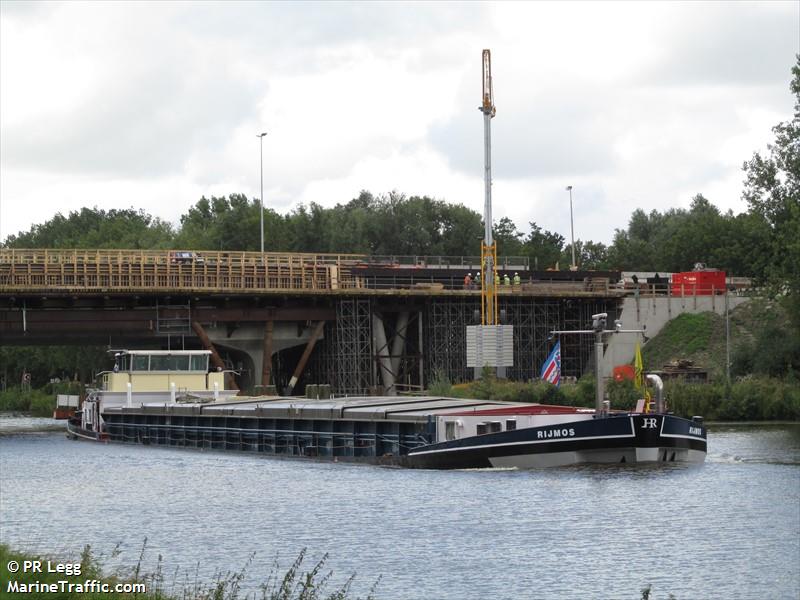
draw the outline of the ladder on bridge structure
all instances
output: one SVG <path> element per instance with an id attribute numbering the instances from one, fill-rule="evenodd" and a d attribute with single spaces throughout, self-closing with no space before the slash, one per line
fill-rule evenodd
<path id="1" fill-rule="evenodd" d="M 174 335 L 192 335 L 191 320 L 191 308 L 190 304 L 182 305 L 166 305 L 156 304 L 156 334 L 169 336 Z"/>

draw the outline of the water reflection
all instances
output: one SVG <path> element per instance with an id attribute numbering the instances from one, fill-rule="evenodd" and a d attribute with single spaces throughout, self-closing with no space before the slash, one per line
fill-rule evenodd
<path id="1" fill-rule="evenodd" d="M 440 472 L 265 458 L 251 455 L 70 442 L 61 434 L 1 436 L 0 441 L 0 541 L 47 551 L 80 550 L 86 542 L 108 555 L 117 541 L 123 542 L 122 561 L 135 562 L 144 536 L 148 536 L 151 558 L 163 552 L 169 570 L 179 566 L 209 576 L 216 570 L 240 569 L 252 551 L 257 552 L 253 583 L 262 582 L 276 553 L 285 566 L 306 546 L 314 559 L 330 551 L 329 567 L 342 577 L 357 571 L 361 595 L 380 574 L 383 578 L 377 594 L 382 598 L 636 598 L 642 586 L 651 582 L 658 597 L 796 598 L 800 592 L 800 446 L 797 425 L 771 428 L 724 427 L 710 431 L 708 461 L 703 465 L 680 464 L 583 466 L 525 471 L 491 470 Z"/>

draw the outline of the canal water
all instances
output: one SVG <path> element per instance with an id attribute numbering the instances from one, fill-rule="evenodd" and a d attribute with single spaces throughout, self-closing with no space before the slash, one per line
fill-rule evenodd
<path id="1" fill-rule="evenodd" d="M 355 572 L 354 592 L 364 597 L 379 576 L 378 599 L 515 599 L 640 598 L 643 586 L 652 585 L 654 598 L 797 599 L 800 595 L 800 426 L 711 426 L 707 463 L 700 465 L 598 466 L 526 471 L 494 470 L 439 472 L 267 458 L 251 455 L 68 441 L 61 432 L 39 431 L 48 421 L 0 418 L 0 541 L 19 549 L 76 556 L 86 543 L 105 558 L 108 567 L 136 564 L 146 536 L 145 569 L 153 569 L 161 553 L 164 573 L 211 580 L 215 572 L 239 571 L 254 552 L 243 587 L 252 592 L 266 581 L 276 557 L 282 573 L 304 547 L 308 549 L 308 568 L 325 553 L 337 584 Z"/>

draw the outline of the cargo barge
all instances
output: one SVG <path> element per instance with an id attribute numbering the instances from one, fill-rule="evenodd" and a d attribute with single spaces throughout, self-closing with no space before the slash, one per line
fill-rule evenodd
<path id="1" fill-rule="evenodd" d="M 208 352 L 120 351 L 116 371 L 102 374 L 102 387 L 89 393 L 81 409 L 68 423 L 67 436 L 89 440 L 200 449 L 252 452 L 270 456 L 358 462 L 437 469 L 507 467 L 525 468 L 599 462 L 704 461 L 707 434 L 701 420 L 687 420 L 667 414 L 599 411 L 595 409 L 440 397 L 358 397 L 327 399 L 306 399 L 294 397 L 237 397 L 234 390 L 223 390 L 224 373 L 207 371 Z"/>

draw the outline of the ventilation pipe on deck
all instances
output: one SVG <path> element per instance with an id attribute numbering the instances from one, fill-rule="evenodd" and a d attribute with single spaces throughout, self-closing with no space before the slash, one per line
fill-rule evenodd
<path id="1" fill-rule="evenodd" d="M 604 415 L 604 399 L 605 393 L 604 388 L 603 367 L 602 369 L 603 359 L 603 336 L 606 325 L 607 313 L 600 313 L 592 315 L 593 321 L 592 329 L 595 335 L 595 364 L 596 386 L 596 404 L 595 409 L 597 414 Z"/>
<path id="2" fill-rule="evenodd" d="M 171 404 L 175 404 L 176 402 L 176 386 L 175 382 L 171 382 L 170 385 L 170 400 Z"/>
<path id="3" fill-rule="evenodd" d="M 126 406 L 129 408 L 133 407 L 132 406 L 132 385 L 129 381 L 126 385 L 127 385 L 126 400 Z"/>
<path id="4" fill-rule="evenodd" d="M 656 402 L 655 413 L 661 414 L 665 412 L 664 391 L 664 387 L 663 382 L 659 376 L 654 374 L 647 374 L 646 379 L 653 384 L 656 394 Z"/>

